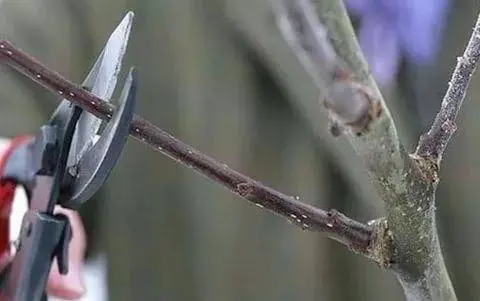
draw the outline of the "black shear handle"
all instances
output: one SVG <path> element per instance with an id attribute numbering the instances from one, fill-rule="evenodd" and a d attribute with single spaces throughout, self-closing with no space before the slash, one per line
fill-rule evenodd
<path id="1" fill-rule="evenodd" d="M 67 217 L 63 215 L 55 215 L 31 210 L 25 214 L 22 224 L 21 243 L 12 263 L 5 273 L 8 275 L 2 279 L 0 295 L 0 301 L 37 301 L 46 300 L 45 289 L 53 258 L 56 257 L 59 265 L 59 269 L 61 274 L 68 272 L 68 243 L 71 237 L 71 228 Z"/>
<path id="2" fill-rule="evenodd" d="M 10 267 L 3 278 L 3 283 L 0 283 L 0 301 L 40 301 L 45 300 L 45 288 L 53 259 L 57 258 L 60 273 L 65 275 L 68 271 L 68 246 L 71 236 L 71 230 L 68 218 L 63 215 L 54 214 L 53 207 L 56 202 L 61 181 L 63 177 L 71 140 L 75 126 L 81 111 L 76 107 L 71 110 L 71 115 L 65 114 L 59 117 L 67 118 L 62 142 L 58 144 L 60 136 L 57 132 L 58 127 L 52 126 L 43 126 L 35 138 L 35 144 L 39 149 L 33 153 L 38 166 L 35 178 L 35 184 L 29 204 L 29 209 L 24 216 L 21 229 L 18 248 Z"/>

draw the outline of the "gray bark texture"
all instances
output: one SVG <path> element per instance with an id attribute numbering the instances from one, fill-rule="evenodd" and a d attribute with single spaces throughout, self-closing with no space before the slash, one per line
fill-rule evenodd
<path id="1" fill-rule="evenodd" d="M 366 66 L 345 8 L 341 1 L 331 0 L 320 1 L 317 8 L 308 0 L 272 0 L 276 12 L 278 25 L 286 40 L 315 81 L 321 92 L 321 98 L 326 98 L 325 105 L 339 126 L 346 128 L 346 135 L 356 152 L 362 159 L 373 183 L 385 204 L 386 218 L 379 221 L 385 224 L 378 235 L 389 236 L 374 247 L 381 249 L 378 253 L 385 257 L 384 266 L 393 270 L 402 286 L 406 300 L 457 300 L 443 257 L 436 224 L 435 194 L 439 179 L 438 174 L 442 156 L 456 128 L 456 118 L 464 99 L 470 79 L 477 67 L 480 54 L 480 15 L 463 55 L 459 57 L 438 113 L 429 131 L 421 136 L 415 153 L 408 154 L 401 143 L 393 121 L 383 99 Z"/>

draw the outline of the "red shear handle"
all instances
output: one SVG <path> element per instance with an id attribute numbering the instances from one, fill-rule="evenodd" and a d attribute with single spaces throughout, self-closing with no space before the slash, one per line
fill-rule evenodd
<path id="1" fill-rule="evenodd" d="M 11 140 L 6 148 L 2 151 L 0 151 L 0 256 L 4 256 L 8 254 L 10 250 L 9 245 L 10 245 L 9 228 L 10 216 L 11 208 L 14 197 L 16 185 L 14 182 L 2 179 L 3 170 L 12 152 L 19 146 L 30 139 L 30 136 L 21 136 L 15 138 Z"/>

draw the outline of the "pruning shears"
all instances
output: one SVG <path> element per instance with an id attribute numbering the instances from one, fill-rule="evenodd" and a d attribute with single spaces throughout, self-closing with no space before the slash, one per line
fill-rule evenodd
<path id="1" fill-rule="evenodd" d="M 120 156 L 129 134 L 130 125 L 135 110 L 137 81 L 135 72 L 132 67 L 128 75 L 116 109 L 111 118 L 100 133 L 102 121 L 76 105 L 64 99 L 57 108 L 48 122 L 39 129 L 35 136 L 26 136 L 13 138 L 8 149 L 0 158 L 0 251 L 9 253 L 10 243 L 8 224 L 10 207 L 14 196 L 15 187 L 20 186 L 25 189 L 28 199 L 28 209 L 24 216 L 13 259 L 0 273 L 0 301 L 26 301 L 47 300 L 45 288 L 53 260 L 57 258 L 58 268 L 61 274 L 68 273 L 68 246 L 73 232 L 66 216 L 54 213 L 55 205 L 76 210 L 85 202 L 92 197 L 105 182 Z M 130 11 L 111 35 L 103 50 L 81 86 L 107 102 L 113 93 L 130 32 L 133 15 Z"/>

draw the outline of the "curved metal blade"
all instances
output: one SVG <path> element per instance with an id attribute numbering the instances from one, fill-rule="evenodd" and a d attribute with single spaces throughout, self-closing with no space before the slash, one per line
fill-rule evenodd
<path id="1" fill-rule="evenodd" d="M 134 13 L 129 11 L 110 36 L 104 48 L 84 81 L 82 85 L 96 96 L 106 101 L 109 101 L 115 89 L 122 62 L 127 46 L 133 20 Z M 99 118 L 85 111 L 78 122 L 72 142 L 72 147 L 68 162 L 68 166 L 76 165 L 84 154 L 96 143 L 96 136 L 102 122 Z"/>
<path id="2" fill-rule="evenodd" d="M 97 142 L 79 161 L 78 166 L 77 174 L 70 188 L 70 194 L 68 200 L 62 200 L 62 206 L 75 209 L 91 197 L 104 183 L 120 156 L 129 134 L 130 124 L 134 114 L 136 101 L 136 94 L 137 76 L 133 67 L 130 71 L 122 92 L 117 109 Z"/>

